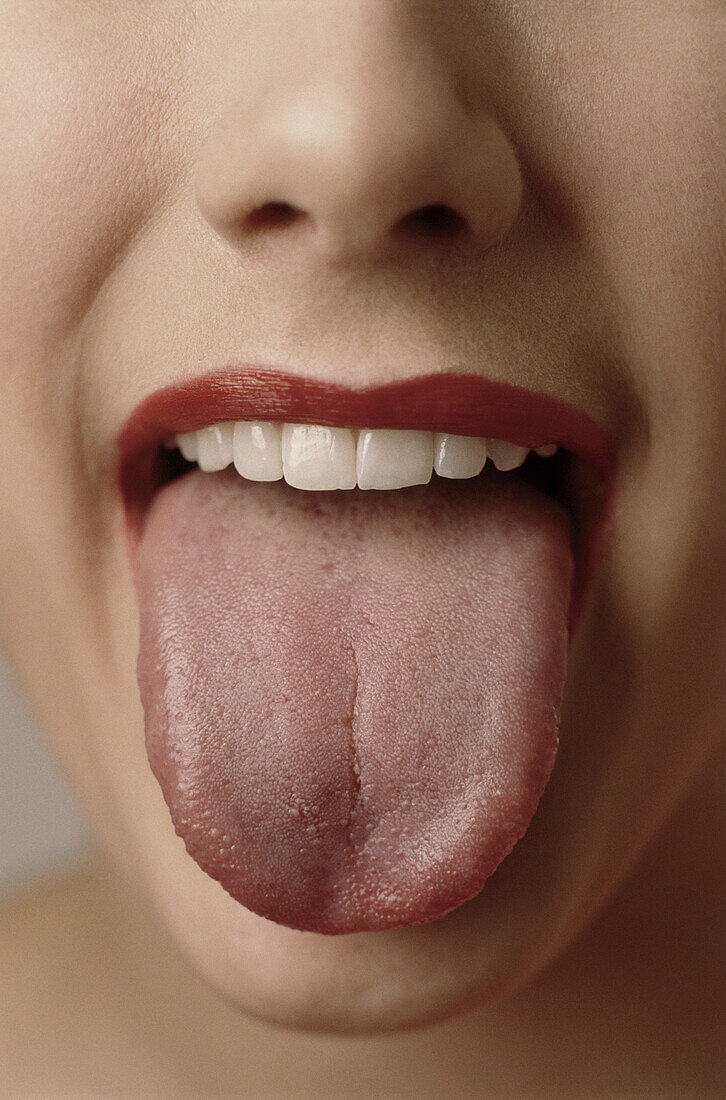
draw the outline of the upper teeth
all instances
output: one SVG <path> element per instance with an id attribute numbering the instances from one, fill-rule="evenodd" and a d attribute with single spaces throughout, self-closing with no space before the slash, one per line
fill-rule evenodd
<path id="1" fill-rule="evenodd" d="M 498 470 L 511 470 L 523 464 L 530 450 L 505 441 L 418 430 L 367 429 L 275 422 L 241 421 L 215 424 L 193 432 L 175 435 L 176 444 L 187 461 L 196 461 L 203 471 L 219 471 L 233 463 L 242 477 L 257 481 L 274 481 L 283 478 L 293 487 L 310 490 L 349 489 L 393 489 L 429 482 L 434 470 L 441 477 L 461 479 L 478 476 L 489 456 Z M 557 450 L 557 444 L 547 444 L 533 449 L 541 457 L 551 457 Z"/>

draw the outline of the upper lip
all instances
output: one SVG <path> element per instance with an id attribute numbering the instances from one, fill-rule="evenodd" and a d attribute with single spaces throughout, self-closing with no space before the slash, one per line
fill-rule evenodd
<path id="1" fill-rule="evenodd" d="M 582 524 L 587 529 L 580 556 L 589 559 L 580 563 L 581 589 L 591 573 L 608 513 L 615 470 L 616 452 L 611 434 L 587 413 L 553 397 L 469 373 L 439 372 L 356 389 L 268 367 L 234 364 L 156 391 L 140 402 L 123 425 L 117 438 L 118 474 L 132 556 L 142 530 L 146 509 L 164 480 L 161 459 L 163 441 L 173 434 L 196 430 L 213 423 L 241 420 L 270 420 L 355 427 L 417 429 L 502 439 L 531 448 L 554 442 L 573 454 Z"/>

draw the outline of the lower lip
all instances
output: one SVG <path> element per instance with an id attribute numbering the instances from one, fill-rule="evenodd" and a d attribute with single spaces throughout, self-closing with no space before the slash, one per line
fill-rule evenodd
<path id="1" fill-rule="evenodd" d="M 590 416 L 552 397 L 470 374 L 440 373 L 357 389 L 268 368 L 230 365 L 215 372 L 158 390 L 140 403 L 127 420 L 118 436 L 118 476 L 125 513 L 129 549 L 132 561 L 141 535 L 146 509 L 163 482 L 159 445 L 171 435 L 195 430 L 214 423 L 241 420 L 266 420 L 354 427 L 416 429 L 504 439 L 529 449 L 554 442 L 575 456 L 576 497 L 585 504 L 578 548 L 578 574 L 573 592 L 571 629 L 577 620 L 600 553 L 610 511 L 615 468 L 613 444 L 607 434 Z"/>

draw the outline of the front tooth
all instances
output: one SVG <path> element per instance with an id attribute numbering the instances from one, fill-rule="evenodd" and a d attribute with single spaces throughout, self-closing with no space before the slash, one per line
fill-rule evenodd
<path id="1" fill-rule="evenodd" d="M 213 425 L 199 430 L 197 434 L 198 464 L 203 471 L 210 472 L 221 470 L 230 464 L 232 457 L 233 423 L 223 423 Z"/>
<path id="2" fill-rule="evenodd" d="M 437 433 L 434 437 L 434 469 L 439 476 L 450 478 L 468 478 L 477 476 L 482 470 L 486 461 L 487 453 L 485 440 L 477 437 L 469 437 L 446 433 Z"/>
<path id="3" fill-rule="evenodd" d="M 558 451 L 558 444 L 548 444 L 534 448 L 536 454 L 541 457 L 548 458 L 553 456 Z"/>
<path id="4" fill-rule="evenodd" d="M 276 481 L 283 477 L 281 450 L 282 425 L 275 422 L 237 422 L 234 427 L 233 438 L 233 459 L 235 467 L 240 475 L 253 481 Z"/>
<path id="5" fill-rule="evenodd" d="M 187 461 L 196 462 L 198 454 L 197 443 L 197 432 L 189 432 L 187 433 L 181 433 L 176 436 L 176 443 L 183 456 Z"/>
<path id="6" fill-rule="evenodd" d="M 396 489 L 412 485 L 429 483 L 433 468 L 433 433 L 426 431 L 378 429 L 364 429 L 359 432 L 357 448 L 357 481 L 360 489 Z"/>
<path id="7" fill-rule="evenodd" d="M 509 471 L 522 465 L 528 453 L 529 449 L 502 440 L 488 439 L 486 443 L 488 453 L 497 469 L 501 471 Z"/>
<path id="8" fill-rule="evenodd" d="M 286 482 L 295 488 L 313 490 L 352 489 L 356 483 L 356 455 L 355 438 L 352 429 L 304 424 L 284 424 L 282 431 L 282 466 Z"/>

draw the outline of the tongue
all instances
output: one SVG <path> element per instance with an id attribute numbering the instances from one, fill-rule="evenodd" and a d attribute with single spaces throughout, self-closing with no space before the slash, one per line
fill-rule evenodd
<path id="1" fill-rule="evenodd" d="M 244 482 L 232 471 L 211 475 L 195 471 L 163 488 L 151 506 L 136 563 L 141 620 L 139 679 L 146 718 L 147 752 L 179 833 L 196 862 L 245 907 L 264 917 L 300 930 L 335 934 L 392 928 L 434 920 L 474 896 L 527 829 L 554 763 L 567 648 L 567 618 L 572 570 L 568 519 L 555 503 L 512 478 L 494 474 L 468 482 L 440 482 L 393 492 L 306 493 L 284 485 Z"/>

